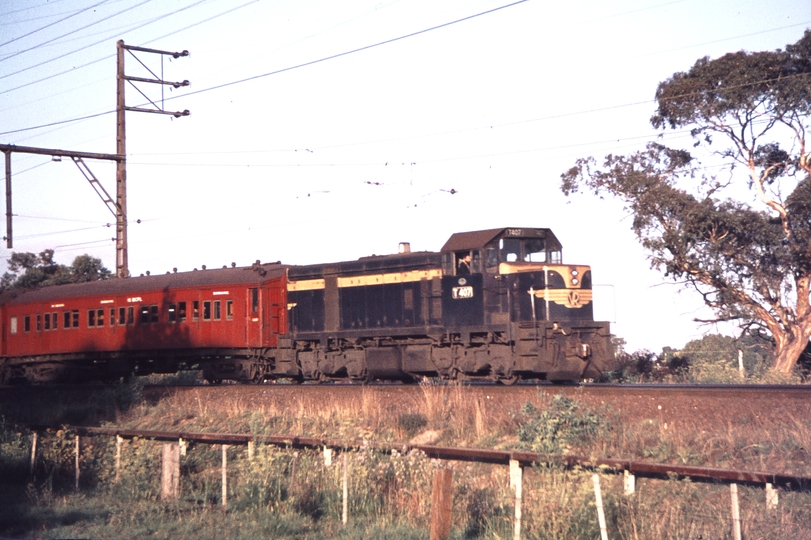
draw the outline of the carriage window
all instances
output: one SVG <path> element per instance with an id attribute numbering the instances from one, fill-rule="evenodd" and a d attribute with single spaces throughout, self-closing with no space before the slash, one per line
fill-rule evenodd
<path id="1" fill-rule="evenodd" d="M 193 321 L 198 321 L 199 319 L 199 301 L 193 301 Z"/>
<path id="2" fill-rule="evenodd" d="M 203 304 L 203 320 L 211 320 L 211 301 L 204 301 Z"/>
<path id="3" fill-rule="evenodd" d="M 177 320 L 180 322 L 185 322 L 187 317 L 186 312 L 186 302 L 180 302 L 178 303 L 177 314 Z"/>
<path id="4" fill-rule="evenodd" d="M 68 311 L 64 312 L 63 313 L 63 322 L 64 320 L 63 328 L 68 329 L 71 327 L 71 313 Z"/>
<path id="5" fill-rule="evenodd" d="M 72 324 L 71 323 L 72 328 L 78 328 L 80 323 L 79 312 L 79 310 L 72 310 L 70 313 L 72 321 L 71 320 Z"/>
<path id="6" fill-rule="evenodd" d="M 259 298 L 258 289 L 254 288 L 255 289 L 250 289 L 251 303 L 251 313 L 259 313 Z"/>
<path id="7" fill-rule="evenodd" d="M 159 306 L 157 305 L 154 305 L 150 306 L 150 316 L 151 314 L 150 321 L 152 323 L 158 323 L 159 321 Z"/>
<path id="8" fill-rule="evenodd" d="M 139 314 L 139 324 L 148 324 L 149 322 L 149 306 L 144 305 L 140 307 Z"/>
<path id="9" fill-rule="evenodd" d="M 14 316 L 10 318 L 10 330 L 11 334 L 16 334 L 17 332 L 17 318 L 18 317 Z"/>
<path id="10" fill-rule="evenodd" d="M 115 308 L 110 308 L 109 312 L 110 322 L 110 326 L 114 326 L 115 324 L 116 319 L 115 316 Z"/>
<path id="11" fill-rule="evenodd" d="M 226 319 L 228 320 L 232 320 L 233 318 L 233 300 L 227 300 L 226 303 Z"/>
<path id="12" fill-rule="evenodd" d="M 46 313 L 44 317 L 44 330 L 46 331 L 50 330 L 50 314 L 48 313 Z"/>
<path id="13" fill-rule="evenodd" d="M 130 325 L 134 324 L 134 306 L 130 306 L 128 307 L 120 307 L 118 314 L 118 324 L 121 325 L 129 324 Z"/>
<path id="14" fill-rule="evenodd" d="M 51 315 L 52 323 L 52 329 L 57 331 L 58 327 L 58 313 L 54 311 Z"/>
<path id="15" fill-rule="evenodd" d="M 169 303 L 168 306 L 168 322 L 173 323 L 177 321 L 177 307 L 176 303 Z"/>
<path id="16" fill-rule="evenodd" d="M 221 301 L 217 300 L 215 301 L 214 302 L 214 320 L 220 320 L 221 318 Z"/>
<path id="17" fill-rule="evenodd" d="M 104 327 L 104 309 L 100 309 L 96 310 L 90 309 L 92 310 L 88 310 L 88 327 L 95 327 L 93 326 Z"/>
<path id="18" fill-rule="evenodd" d="M 39 333 L 42 329 L 42 325 L 41 314 L 37 314 L 36 317 L 36 329 Z"/>
<path id="19" fill-rule="evenodd" d="M 26 315 L 24 318 L 24 332 L 30 332 L 31 326 L 31 321 L 30 316 Z"/>

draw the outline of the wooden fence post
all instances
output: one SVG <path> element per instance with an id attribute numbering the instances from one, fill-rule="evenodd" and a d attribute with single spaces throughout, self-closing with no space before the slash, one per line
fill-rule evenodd
<path id="1" fill-rule="evenodd" d="M 731 504 L 733 531 L 733 536 L 734 540 L 741 540 L 741 528 L 737 484 L 734 483 L 730 484 Z"/>
<path id="2" fill-rule="evenodd" d="M 80 436 L 77 434 L 75 437 L 75 490 L 79 491 L 80 469 Z"/>
<path id="3" fill-rule="evenodd" d="M 29 475 L 33 475 L 35 466 L 36 455 L 37 441 L 38 434 L 35 430 L 33 433 L 31 453 L 30 464 Z"/>
<path id="4" fill-rule="evenodd" d="M 116 435 L 116 444 L 115 467 L 115 481 L 117 484 L 120 480 L 121 456 L 121 452 L 123 441 L 123 439 L 120 435 Z"/>
<path id="5" fill-rule="evenodd" d="M 431 521 L 430 540 L 443 540 L 447 539 L 450 533 L 453 496 L 452 486 L 453 476 L 453 470 L 446 468 L 437 468 L 434 473 L 431 512 Z"/>
<path id="6" fill-rule="evenodd" d="M 599 525 L 600 528 L 601 540 L 608 540 L 607 532 L 607 528 L 604 511 L 600 485 L 600 479 L 598 474 L 593 474 L 592 478 L 595 492 L 595 500 L 597 508 Z"/>
<path id="7" fill-rule="evenodd" d="M 324 465 L 324 466 L 328 468 L 332 465 L 333 450 L 332 448 L 324 447 L 323 451 Z"/>
<path id="8" fill-rule="evenodd" d="M 768 509 L 772 509 L 777 508 L 779 499 L 778 491 L 777 490 L 772 483 L 766 483 L 766 501 Z"/>
<path id="9" fill-rule="evenodd" d="M 227 510 L 227 453 L 228 445 L 223 443 L 222 448 L 222 506 L 223 510 Z"/>
<path id="10" fill-rule="evenodd" d="M 290 481 L 288 491 L 291 497 L 293 497 L 295 485 L 296 470 L 299 453 L 297 451 L 293 453 L 293 458 L 291 464 Z"/>
<path id="11" fill-rule="evenodd" d="M 635 476 L 625 469 L 624 474 L 624 496 L 632 496 L 635 492 Z"/>
<path id="12" fill-rule="evenodd" d="M 342 454 L 342 522 L 343 526 L 346 526 L 348 521 L 348 452 L 344 451 Z"/>
<path id="13" fill-rule="evenodd" d="M 173 500 L 178 498 L 179 490 L 180 460 L 180 443 L 166 442 L 163 444 L 162 463 L 162 469 L 161 500 Z"/>
<path id="14" fill-rule="evenodd" d="M 519 461 L 515 460 L 510 460 L 509 465 L 510 483 L 510 487 L 514 492 L 514 525 L 513 536 L 514 540 L 520 540 L 521 534 L 522 508 L 522 480 L 523 472 Z"/>
<path id="15" fill-rule="evenodd" d="M 247 449 L 248 457 L 249 461 L 253 461 L 255 453 L 255 447 L 254 442 L 253 440 L 249 440 L 247 444 Z"/>

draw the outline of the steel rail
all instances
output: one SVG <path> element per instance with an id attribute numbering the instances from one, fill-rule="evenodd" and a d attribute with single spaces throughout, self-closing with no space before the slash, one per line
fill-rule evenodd
<path id="1" fill-rule="evenodd" d="M 771 484 L 795 491 L 811 491 L 811 477 L 798 476 L 774 473 L 667 464 L 634 460 L 607 458 L 591 458 L 573 455 L 545 454 L 524 451 L 450 447 L 404 443 L 380 443 L 363 440 L 344 440 L 316 437 L 289 435 L 261 435 L 101 428 L 81 426 L 28 426 L 32 430 L 62 430 L 88 436 L 116 436 L 126 439 L 147 439 L 159 441 L 182 441 L 212 444 L 246 445 L 250 442 L 299 449 L 322 449 L 355 450 L 368 448 L 385 453 L 419 451 L 434 459 L 507 465 L 516 460 L 523 466 L 538 464 L 558 465 L 570 469 L 576 467 L 618 474 L 626 472 L 641 477 L 665 479 L 678 478 L 701 482 L 717 482 L 759 485 Z"/>

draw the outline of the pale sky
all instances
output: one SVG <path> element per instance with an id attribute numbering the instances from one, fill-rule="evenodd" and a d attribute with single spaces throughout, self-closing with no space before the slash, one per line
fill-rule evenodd
<path id="1" fill-rule="evenodd" d="M 560 175 L 580 157 L 630 153 L 657 137 L 650 124 L 657 84 L 706 55 L 715 58 L 732 51 L 773 50 L 797 41 L 811 24 L 811 2 L 800 0 L 747 1 L 717 0 L 547 2 L 423 0 L 366 1 L 174 0 L 0 0 L 0 144 L 106 153 L 115 153 L 116 42 L 169 51 L 189 50 L 190 56 L 174 60 L 147 53 L 126 54 L 126 75 L 152 77 L 139 62 L 167 81 L 191 81 L 189 88 L 163 89 L 164 109 L 192 111 L 186 118 L 127 112 L 129 263 L 132 275 L 277 260 L 290 264 L 327 262 L 395 252 L 399 242 L 410 241 L 413 250 L 438 250 L 453 232 L 504 227 L 549 227 L 564 244 L 564 263 L 591 264 L 596 284 L 596 315 L 628 342 L 628 350 L 679 347 L 713 329 L 692 322 L 708 316 L 696 294 L 682 291 L 653 269 L 630 230 L 630 219 L 619 202 L 582 194 L 568 199 L 560 193 Z M 52 162 L 48 156 L 13 154 L 14 250 L 35 252 L 55 247 L 57 261 L 68 265 L 77 254 L 89 253 L 115 269 L 113 217 L 71 160 Z M 140 106 L 161 99 L 161 86 L 139 83 L 126 89 L 127 106 Z M 116 193 L 114 164 L 87 160 L 90 169 L 111 194 Z M 665 144 L 691 146 L 689 136 L 668 134 Z M 0 263 L 10 255 L 2 243 Z"/>

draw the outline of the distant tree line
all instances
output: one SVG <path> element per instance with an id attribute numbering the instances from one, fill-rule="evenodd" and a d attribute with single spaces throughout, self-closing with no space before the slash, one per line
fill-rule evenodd
<path id="1" fill-rule="evenodd" d="M 794 371 L 789 374 L 779 374 L 770 369 L 774 352 L 772 344 L 757 334 L 746 334 L 738 338 L 713 334 L 688 342 L 681 350 L 666 346 L 659 353 L 648 350 L 625 351 L 625 339 L 618 337 L 613 338 L 615 357 L 617 361 L 615 370 L 605 375 L 604 382 L 652 382 L 713 383 L 795 383 L 811 378 L 811 349 L 804 353 Z"/>

